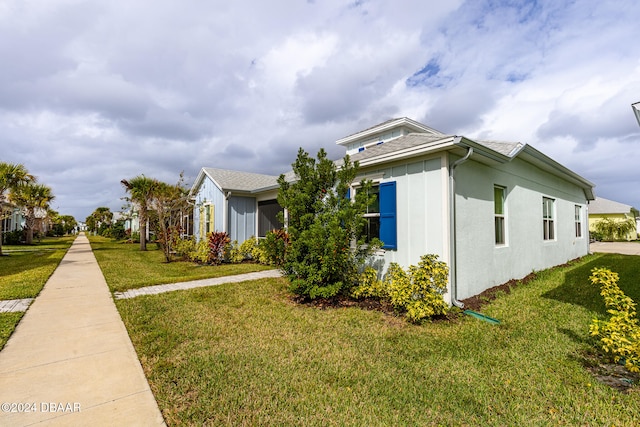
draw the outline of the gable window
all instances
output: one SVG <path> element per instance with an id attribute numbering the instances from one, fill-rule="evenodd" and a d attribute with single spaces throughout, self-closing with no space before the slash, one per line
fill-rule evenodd
<path id="1" fill-rule="evenodd" d="M 396 199 L 396 182 L 385 182 L 378 184 L 374 184 L 370 190 L 370 194 L 376 194 L 376 200 L 368 206 L 364 217 L 367 221 L 365 233 L 367 242 L 374 238 L 379 238 L 383 243 L 382 249 L 397 249 Z"/>
<path id="2" fill-rule="evenodd" d="M 494 186 L 494 216 L 495 238 L 495 245 L 505 245 L 506 241 L 505 236 L 505 188 L 500 186 Z"/>
<path id="3" fill-rule="evenodd" d="M 555 224 L 554 217 L 555 219 L 554 208 L 554 199 L 543 197 L 543 240 L 555 240 Z"/>
<path id="4" fill-rule="evenodd" d="M 582 207 L 578 205 L 575 205 L 575 212 L 574 216 L 575 226 L 575 237 L 579 238 L 582 237 Z"/>

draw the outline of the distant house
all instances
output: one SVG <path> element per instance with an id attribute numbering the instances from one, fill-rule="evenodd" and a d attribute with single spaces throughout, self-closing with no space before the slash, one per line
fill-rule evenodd
<path id="1" fill-rule="evenodd" d="M 0 202 L 2 204 L 0 208 L 2 211 L 2 215 L 0 225 L 1 225 L 0 230 L 3 234 L 5 233 L 23 229 L 25 222 L 24 216 L 21 210 L 13 205 L 9 203 Z"/>
<path id="2" fill-rule="evenodd" d="M 277 176 L 212 168 L 202 168 L 191 189 L 190 194 L 194 201 L 193 224 L 193 234 L 199 239 L 204 238 L 208 232 L 223 231 L 228 233 L 231 239 L 241 243 L 252 237 L 264 237 L 270 230 L 282 228 L 283 224 L 277 220 L 277 213 L 283 210 L 276 201 L 278 191 Z"/>
<path id="3" fill-rule="evenodd" d="M 350 194 L 354 195 L 362 178 L 372 180 L 379 202 L 366 214 L 369 237 L 380 237 L 385 246 L 370 262 L 383 274 L 391 261 L 406 266 L 417 263 L 423 254 L 436 254 L 450 266 L 450 288 L 447 297 L 452 304 L 515 278 L 524 277 L 532 271 L 547 268 L 587 254 L 589 247 L 586 213 L 588 202 L 594 199 L 593 184 L 527 144 L 515 142 L 481 141 L 455 135 L 447 135 L 408 118 L 401 118 L 388 121 L 338 140 L 337 144 L 344 147 L 352 160 L 360 162 L 360 176 L 354 181 Z M 210 231 L 227 231 L 232 239 L 241 242 L 252 236 L 262 236 L 272 228 L 281 226 L 275 218 L 280 208 L 275 201 L 278 187 L 275 176 L 208 168 L 203 168 L 190 191 L 194 201 L 194 234 L 202 238 Z"/>
<path id="4" fill-rule="evenodd" d="M 589 203 L 589 230 L 593 232 L 598 221 L 607 218 L 617 221 L 624 221 L 631 220 L 636 224 L 636 228 L 628 233 L 626 237 L 627 240 L 636 240 L 638 237 L 638 222 L 640 218 L 637 218 L 637 213 L 638 211 L 629 205 L 628 205 L 599 197 Z"/>

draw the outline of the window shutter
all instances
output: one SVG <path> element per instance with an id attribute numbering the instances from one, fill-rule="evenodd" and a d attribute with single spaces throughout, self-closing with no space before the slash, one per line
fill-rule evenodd
<path id="1" fill-rule="evenodd" d="M 383 248 L 386 249 L 397 249 L 397 226 L 396 203 L 396 182 L 389 182 L 381 183 L 379 187 L 380 225 L 380 239 L 384 243 Z"/>
<path id="2" fill-rule="evenodd" d="M 205 238 L 205 215 L 204 206 L 200 206 L 199 211 L 199 237 L 201 240 Z"/>
<path id="3" fill-rule="evenodd" d="M 215 207 L 212 203 L 211 205 L 209 205 L 210 212 L 209 221 L 209 228 L 210 232 L 212 232 L 216 231 L 215 228 L 215 223 L 214 219 L 215 219 L 214 215 L 215 211 Z"/>

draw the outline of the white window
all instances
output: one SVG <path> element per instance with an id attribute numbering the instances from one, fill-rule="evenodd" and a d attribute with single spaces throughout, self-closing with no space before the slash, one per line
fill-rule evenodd
<path id="1" fill-rule="evenodd" d="M 380 193 L 380 189 L 379 185 L 375 184 L 369 189 L 369 195 L 375 195 L 375 199 L 372 203 L 367 206 L 367 210 L 364 216 L 367 221 L 365 233 L 366 237 L 366 241 L 368 242 L 375 238 L 380 238 L 380 199 L 379 201 Z"/>
<path id="2" fill-rule="evenodd" d="M 582 207 L 578 205 L 575 205 L 575 236 L 578 238 L 582 237 Z"/>
<path id="3" fill-rule="evenodd" d="M 494 215 L 495 237 L 495 245 L 505 245 L 506 241 L 505 234 L 505 188 L 500 186 L 494 186 Z"/>
<path id="4" fill-rule="evenodd" d="M 543 240 L 555 240 L 555 224 L 554 217 L 555 219 L 554 208 L 554 199 L 543 197 Z"/>

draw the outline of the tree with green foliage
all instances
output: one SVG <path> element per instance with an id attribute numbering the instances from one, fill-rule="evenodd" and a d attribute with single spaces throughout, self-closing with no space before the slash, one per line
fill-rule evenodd
<path id="1" fill-rule="evenodd" d="M 0 162 L 0 223 L 12 211 L 12 207 L 7 203 L 8 201 L 9 193 L 21 185 L 27 184 L 29 182 L 35 182 L 36 178 L 30 174 L 22 164 L 16 164 L 4 162 Z M 0 233 L 0 256 L 2 256 L 2 241 L 1 230 Z"/>
<path id="2" fill-rule="evenodd" d="M 26 244 L 33 244 L 34 229 L 38 220 L 43 218 L 46 213 L 50 203 L 55 197 L 52 192 L 51 188 L 45 185 L 32 182 L 27 182 L 29 183 L 20 185 L 13 189 L 11 195 L 11 200 L 20 207 L 25 218 Z"/>
<path id="3" fill-rule="evenodd" d="M 97 207 L 92 213 L 85 221 L 89 230 L 90 231 L 95 232 L 101 234 L 105 229 L 110 228 L 113 218 L 113 214 L 108 207 Z"/>
<path id="4" fill-rule="evenodd" d="M 314 159 L 300 147 L 293 169 L 296 181 L 288 182 L 283 174 L 278 178 L 279 187 L 278 202 L 287 212 L 286 224 L 290 242 L 286 251 L 283 269 L 290 282 L 292 291 L 306 298 L 313 299 L 320 297 L 326 298 L 347 293 L 357 280 L 359 269 L 370 255 L 381 246 L 380 240 L 365 243 L 364 229 L 366 221 L 363 216 L 367 207 L 376 197 L 370 194 L 371 181 L 362 181 L 353 199 L 349 197 L 350 187 L 356 178 L 359 167 L 358 162 L 352 163 L 346 155 L 339 170 L 334 162 L 328 159 L 322 148 Z"/>
<path id="5" fill-rule="evenodd" d="M 146 251 L 146 241 L 149 213 L 149 206 L 151 202 L 155 188 L 158 182 L 156 179 L 150 178 L 143 175 L 139 175 L 129 180 L 123 179 L 121 183 L 130 195 L 130 201 L 137 206 L 139 210 L 140 242 L 140 251 Z"/>

